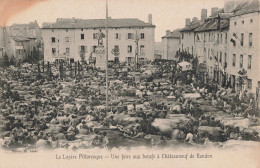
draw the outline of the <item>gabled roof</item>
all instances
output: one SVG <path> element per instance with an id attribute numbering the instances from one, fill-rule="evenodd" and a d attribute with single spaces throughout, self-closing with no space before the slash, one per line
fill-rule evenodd
<path id="1" fill-rule="evenodd" d="M 31 39 L 35 39 L 35 37 L 28 33 L 25 29 L 21 28 L 16 28 L 18 27 L 14 28 L 13 27 L 11 35 L 14 40 L 17 41 L 29 41 Z"/>
<path id="2" fill-rule="evenodd" d="M 80 19 L 76 19 L 72 18 L 74 19 L 57 19 L 57 21 L 53 23 L 43 23 L 42 28 L 43 29 L 53 29 L 66 28 L 70 29 L 81 28 L 105 28 L 106 26 L 106 19 L 92 19 L 86 20 Z M 111 28 L 123 28 L 142 27 L 155 27 L 155 26 L 144 22 L 138 19 L 134 18 L 132 19 L 108 19 L 108 27 Z"/>
<path id="3" fill-rule="evenodd" d="M 37 23 L 38 22 L 30 22 L 28 25 L 30 30 L 31 29 L 37 29 L 35 28 L 39 27 Z"/>
<path id="4" fill-rule="evenodd" d="M 228 14 L 223 14 L 219 13 L 217 17 L 207 19 L 203 24 L 193 31 L 198 32 L 207 31 L 220 30 L 224 30 L 229 28 L 229 17 L 232 15 Z M 219 21 L 220 19 L 220 23 L 219 25 Z M 218 18 L 219 15 L 219 20 Z"/>
<path id="5" fill-rule="evenodd" d="M 38 25 L 36 21 L 35 22 L 31 22 L 27 24 L 13 24 L 12 27 L 19 28 L 24 28 L 35 29 L 39 26 Z"/>
<path id="6" fill-rule="evenodd" d="M 180 38 L 181 36 L 180 29 L 176 29 L 178 30 L 175 30 L 171 32 L 169 32 L 171 33 L 167 35 L 167 34 L 161 38 Z"/>
<path id="7" fill-rule="evenodd" d="M 234 14 L 234 16 L 239 15 L 247 14 L 250 13 L 260 11 L 259 0 L 255 0 L 251 1 L 244 1 L 237 5 L 235 9 L 232 11 Z"/>
<path id="8" fill-rule="evenodd" d="M 194 21 L 196 22 L 191 22 L 190 24 L 186 26 L 182 29 L 181 28 L 180 32 L 188 32 L 193 31 L 201 25 L 203 23 L 200 21 Z"/>

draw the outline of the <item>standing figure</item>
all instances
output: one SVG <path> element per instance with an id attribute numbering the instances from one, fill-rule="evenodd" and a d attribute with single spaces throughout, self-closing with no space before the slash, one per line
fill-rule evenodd
<path id="1" fill-rule="evenodd" d="M 101 29 L 99 29 L 98 38 L 98 46 L 103 46 L 103 38 L 105 37 L 104 33 L 101 32 Z"/>

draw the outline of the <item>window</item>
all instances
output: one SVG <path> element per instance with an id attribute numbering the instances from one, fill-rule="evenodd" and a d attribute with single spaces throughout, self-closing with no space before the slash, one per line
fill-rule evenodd
<path id="1" fill-rule="evenodd" d="M 222 33 L 220 36 L 220 43 L 222 43 Z"/>
<path id="2" fill-rule="evenodd" d="M 253 23 L 253 19 L 250 19 L 250 23 Z"/>
<path id="3" fill-rule="evenodd" d="M 86 50 L 85 46 L 80 46 L 80 52 L 85 52 Z"/>
<path id="4" fill-rule="evenodd" d="M 128 33 L 128 39 L 133 39 L 133 34 L 132 33 Z"/>
<path id="5" fill-rule="evenodd" d="M 225 33 L 225 43 L 227 43 L 227 33 Z"/>
<path id="6" fill-rule="evenodd" d="M 200 41 L 199 34 L 196 35 L 197 41 Z"/>
<path id="7" fill-rule="evenodd" d="M 208 35 L 208 41 L 210 41 L 210 37 L 211 37 L 209 32 Z"/>
<path id="8" fill-rule="evenodd" d="M 92 48 L 92 52 L 95 52 L 97 47 L 98 46 L 93 46 Z"/>
<path id="9" fill-rule="evenodd" d="M 222 52 L 220 52 L 220 57 L 219 62 L 222 63 Z"/>
<path id="10" fill-rule="evenodd" d="M 81 34 L 81 40 L 84 40 L 84 34 Z"/>
<path id="11" fill-rule="evenodd" d="M 55 37 L 52 37 L 51 39 L 53 44 L 54 42 L 55 44 L 56 39 L 55 41 Z"/>
<path id="12" fill-rule="evenodd" d="M 240 68 L 243 68 L 243 55 L 240 55 Z"/>
<path id="13" fill-rule="evenodd" d="M 236 64 L 236 54 L 233 54 L 232 66 L 233 64 L 234 68 Z"/>
<path id="14" fill-rule="evenodd" d="M 68 32 L 68 29 L 66 29 L 66 32 Z"/>
<path id="15" fill-rule="evenodd" d="M 240 41 L 242 47 L 243 45 L 244 39 L 244 35 L 245 34 L 241 33 L 241 38 Z"/>
<path id="16" fill-rule="evenodd" d="M 236 46 L 236 42 L 232 37 L 230 41 L 233 43 L 234 48 Z"/>
<path id="17" fill-rule="evenodd" d="M 70 38 L 69 37 L 65 37 L 65 41 L 68 42 L 70 41 Z"/>
<path id="18" fill-rule="evenodd" d="M 132 53 L 132 46 L 130 44 L 128 47 L 128 53 Z"/>
<path id="19" fill-rule="evenodd" d="M 237 24 L 237 22 L 234 22 L 235 27 Z"/>
<path id="20" fill-rule="evenodd" d="M 56 48 L 52 48 L 52 54 L 55 55 L 56 53 Z"/>
<path id="21" fill-rule="evenodd" d="M 98 33 L 93 33 L 93 39 L 98 39 Z"/>
<path id="22" fill-rule="evenodd" d="M 141 33 L 141 39 L 144 39 L 145 37 L 144 33 Z"/>
<path id="23" fill-rule="evenodd" d="M 115 33 L 115 39 L 120 39 L 121 38 L 119 33 Z"/>
<path id="24" fill-rule="evenodd" d="M 251 69 L 252 63 L 252 56 L 250 55 L 248 55 L 248 69 Z"/>
<path id="25" fill-rule="evenodd" d="M 206 34 L 204 32 L 204 42 L 206 42 Z"/>
<path id="26" fill-rule="evenodd" d="M 247 89 L 251 90 L 252 88 L 252 79 L 248 79 L 247 82 Z"/>
<path id="27" fill-rule="evenodd" d="M 70 48 L 66 48 L 66 53 L 70 53 Z"/>
<path id="28" fill-rule="evenodd" d="M 184 39 L 184 33 L 182 33 L 182 39 Z"/>
<path id="29" fill-rule="evenodd" d="M 225 52 L 224 57 L 224 67 L 227 68 L 227 54 Z"/>
<path id="30" fill-rule="evenodd" d="M 140 48 L 140 53 L 143 55 L 145 53 L 144 50 L 144 45 L 141 45 Z"/>
<path id="31" fill-rule="evenodd" d="M 119 47 L 120 46 L 116 45 L 114 47 L 114 55 L 117 56 L 119 55 Z"/>
<path id="32" fill-rule="evenodd" d="M 210 49 L 208 49 L 208 58 L 210 58 Z"/>
<path id="33" fill-rule="evenodd" d="M 219 34 L 217 34 L 217 43 L 219 43 Z"/>
<path id="34" fill-rule="evenodd" d="M 244 21 L 242 21 L 242 24 L 244 24 Z"/>
<path id="35" fill-rule="evenodd" d="M 52 29 L 52 32 L 54 32 L 54 29 Z"/>
<path id="36" fill-rule="evenodd" d="M 252 44 L 252 33 L 249 33 L 249 45 L 251 48 Z"/>
<path id="37" fill-rule="evenodd" d="M 83 31 L 83 29 L 80 30 Z"/>

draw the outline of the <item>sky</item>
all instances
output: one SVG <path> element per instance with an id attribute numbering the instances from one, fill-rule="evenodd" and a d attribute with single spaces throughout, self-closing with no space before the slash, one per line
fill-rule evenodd
<path id="1" fill-rule="evenodd" d="M 200 19 L 201 11 L 202 7 L 208 10 L 208 16 L 210 15 L 210 11 L 212 7 L 224 8 L 224 0 L 108 0 L 108 15 L 113 18 L 137 18 L 148 23 L 148 14 L 152 14 L 153 20 L 153 24 L 156 26 L 155 31 L 155 41 L 160 43 L 162 35 L 163 37 L 167 30 L 172 30 L 179 28 L 183 28 L 185 25 L 185 18 L 191 18 L 196 17 Z M 73 18 L 71 17 L 86 19 L 98 19 L 105 18 L 106 13 L 105 12 L 105 0 L 0 0 L 0 9 L 2 18 L 1 23 L 8 26 L 14 23 L 28 23 L 36 20 L 41 27 L 43 22 L 55 22 L 57 18 Z M 3 1 L 9 1 L 6 3 Z"/>

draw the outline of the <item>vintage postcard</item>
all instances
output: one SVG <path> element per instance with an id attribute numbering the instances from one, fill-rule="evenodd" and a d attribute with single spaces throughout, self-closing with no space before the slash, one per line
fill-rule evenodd
<path id="1" fill-rule="evenodd" d="M 260 37 L 260 13 L 259 0 L 0 0 L 0 168 L 74 168 L 91 167 L 104 168 L 120 168 L 124 167 L 135 168 L 144 167 L 161 168 L 260 168 Z"/>

